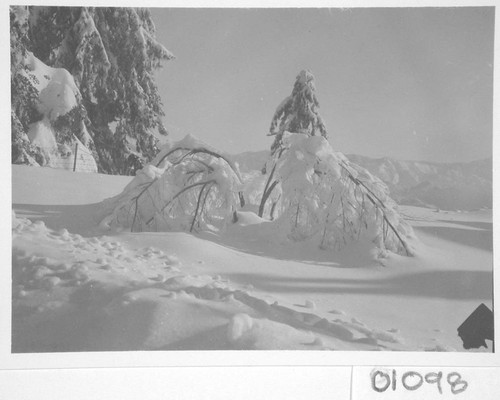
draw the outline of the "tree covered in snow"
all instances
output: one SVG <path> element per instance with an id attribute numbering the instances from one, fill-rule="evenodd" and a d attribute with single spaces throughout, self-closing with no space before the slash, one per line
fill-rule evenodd
<path id="1" fill-rule="evenodd" d="M 304 134 L 310 136 L 320 135 L 325 138 L 328 137 L 326 128 L 319 113 L 319 102 L 316 95 L 316 88 L 314 82 L 314 75 L 308 70 L 302 70 L 298 74 L 291 94 L 284 99 L 277 108 L 272 119 L 268 136 L 276 136 L 271 148 L 271 157 L 265 168 L 263 169 L 264 173 L 270 172 L 261 198 L 258 214 L 261 218 L 263 216 L 266 203 L 279 182 L 274 176 L 277 161 L 284 151 L 283 142 L 283 137 L 286 132 L 291 132 Z M 274 216 L 276 199 L 271 209 L 271 220 Z"/>
<path id="2" fill-rule="evenodd" d="M 297 76 L 291 95 L 285 98 L 277 108 L 271 122 L 270 131 L 269 135 L 275 136 L 275 140 L 272 145 L 271 150 L 274 153 L 279 150 L 284 132 L 286 131 L 306 134 L 310 136 L 320 135 L 327 138 L 327 131 L 323 121 L 319 113 L 319 103 L 316 95 L 316 91 L 313 74 L 308 70 L 302 70 Z"/>
<path id="3" fill-rule="evenodd" d="M 387 250 L 406 255 L 412 255 L 414 251 L 411 244 L 413 233 L 412 229 L 398 214 L 396 205 L 388 195 L 388 190 L 385 184 L 366 170 L 352 163 L 343 154 L 334 151 L 326 138 L 326 129 L 318 113 L 312 74 L 307 71 L 301 71 L 297 78 L 292 95 L 286 98 L 278 108 L 271 124 L 271 134 L 277 134 L 266 170 L 267 178 L 260 203 L 259 217 L 266 215 L 276 223 L 287 237 L 294 240 L 313 240 L 322 248 L 339 249 L 350 241 L 369 239 L 382 255 Z"/>
<path id="4" fill-rule="evenodd" d="M 340 249 L 353 240 L 367 240 L 373 242 L 382 255 L 386 250 L 405 255 L 412 255 L 414 251 L 411 244 L 413 233 L 412 228 L 398 215 L 396 203 L 390 199 L 386 185 L 366 170 L 352 163 L 341 153 L 335 152 L 325 138 L 288 133 L 284 134 L 282 145 L 285 149 L 282 156 L 278 159 L 274 176 L 278 186 L 273 194 L 278 208 L 276 222 L 290 239 L 297 240 L 313 240 L 322 248 Z"/>
<path id="5" fill-rule="evenodd" d="M 122 227 L 129 228 L 133 231 L 168 231 L 177 230 L 196 231 L 221 229 L 235 217 L 240 201 L 239 193 L 242 182 L 238 169 L 229 157 L 212 148 L 191 136 L 187 136 L 182 141 L 166 145 L 150 164 L 141 169 L 120 195 L 105 201 L 103 205 L 101 226 L 111 227 Z"/>
<path id="6" fill-rule="evenodd" d="M 28 7 L 19 6 L 10 8 L 11 36 L 11 106 L 12 162 L 33 165 L 44 165 L 67 169 L 74 168 L 76 161 L 80 161 L 79 169 L 95 173 L 97 169 L 94 155 L 90 151 L 93 142 L 86 128 L 85 110 L 82 104 L 82 97 L 71 74 L 64 68 L 53 68 L 40 61 L 30 50 L 32 44 L 29 38 L 30 26 L 30 13 Z M 77 145 L 80 145 L 80 155 L 73 154 Z"/>
<path id="7" fill-rule="evenodd" d="M 129 168 L 127 161 L 132 153 L 149 162 L 158 151 L 156 134 L 168 134 L 161 120 L 163 114 L 162 105 L 153 73 L 164 61 L 172 59 L 173 55 L 155 39 L 155 27 L 148 9 L 97 7 L 46 7 L 34 6 L 24 8 L 28 13 L 25 36 L 27 49 L 48 66 L 67 69 L 73 77 L 81 95 L 81 102 L 73 113 L 71 123 L 84 124 L 92 140 L 88 145 L 95 152 L 100 170 L 109 173 L 125 173 Z M 18 9 L 11 8 L 11 15 L 19 13 Z M 11 22 L 11 38 L 13 26 Z"/>
<path id="8" fill-rule="evenodd" d="M 42 156 L 39 150 L 31 144 L 27 134 L 30 123 L 40 118 L 37 106 L 39 93 L 35 85 L 36 81 L 36 77 L 27 71 L 23 61 L 27 54 L 29 43 L 28 33 L 29 27 L 28 22 L 29 14 L 26 8 L 18 6 L 19 7 L 11 7 L 10 14 L 10 41 L 11 73 L 10 77 L 11 89 L 11 130 L 12 162 L 16 163 L 31 164 L 37 164 L 42 162 Z"/>

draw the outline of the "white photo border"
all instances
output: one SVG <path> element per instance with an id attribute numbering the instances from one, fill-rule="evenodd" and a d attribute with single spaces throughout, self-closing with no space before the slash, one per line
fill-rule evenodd
<path id="1" fill-rule="evenodd" d="M 6 222 L 1 229 L 0 252 L 4 255 L 0 275 L 0 369 L 44 369 L 101 368 L 128 367 L 133 368 L 186 366 L 209 367 L 232 366 L 354 366 L 380 365 L 409 366 L 438 366 L 483 367 L 500 366 L 500 352 L 492 353 L 399 352 L 333 351 L 145 351 L 11 354 L 11 264 L 12 243 L 10 222 Z M 486 6 L 495 7 L 495 20 L 500 21 L 498 1 L 460 1 L 456 0 L 420 1 L 398 0 L 357 1 L 317 0 L 312 1 L 284 0 L 262 1 L 248 0 L 236 2 L 228 0 L 215 1 L 191 0 L 143 0 L 139 6 L 152 7 L 261 7 L 265 8 L 316 7 L 344 8 L 389 7 L 425 7 Z M 0 96 L 3 133 L 0 137 L 2 152 L 0 158 L 4 172 L 0 178 L 6 191 L 1 199 L 1 211 L 5 221 L 11 221 L 12 177 L 10 162 L 10 118 L 8 114 L 10 109 L 10 66 L 8 53 L 9 4 L 1 4 L 0 13 L 4 34 L 0 36 L 0 47 L 3 72 L 0 78 L 5 89 Z M 493 205 L 497 204 L 500 199 L 499 171 L 500 163 L 500 146 L 497 132 L 500 122 L 498 107 L 500 93 L 497 70 L 500 63 L 498 47 L 500 42 L 498 27 L 495 31 L 493 129 Z M 69 0 L 31 1 L 20 0 L 9 2 L 16 5 L 115 6 L 138 6 L 138 1 L 95 0 L 86 2 Z M 500 264 L 499 251 L 500 247 L 499 218 L 496 205 L 493 211 L 493 261 L 494 299 L 500 285 L 500 277 L 496 267 Z M 495 329 L 495 342 L 500 343 L 499 329 Z M 498 328 L 499 313 L 496 309 L 495 316 L 496 328 Z"/>

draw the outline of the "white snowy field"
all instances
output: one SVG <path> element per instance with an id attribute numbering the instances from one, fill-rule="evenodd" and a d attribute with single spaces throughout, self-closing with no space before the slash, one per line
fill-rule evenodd
<path id="1" fill-rule="evenodd" d="M 266 223 L 251 213 L 240 213 L 238 222 L 219 234 L 103 232 L 98 226 L 98 202 L 121 192 L 131 178 L 13 165 L 12 170 L 13 200 L 12 352 L 31 352 L 125 350 L 246 349 L 464 351 L 456 329 L 481 302 L 492 308 L 493 272 L 491 210 L 448 212 L 415 207 L 400 207 L 422 242 L 415 257 L 405 257 L 392 254 L 381 262 L 370 258 L 359 243 L 350 245 L 340 252 L 324 251 L 305 243 L 278 243 L 266 231 Z"/>

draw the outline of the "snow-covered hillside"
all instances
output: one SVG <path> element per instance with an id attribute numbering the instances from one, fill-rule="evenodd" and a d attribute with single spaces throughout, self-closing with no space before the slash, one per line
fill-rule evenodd
<path id="1" fill-rule="evenodd" d="M 237 222 L 222 232 L 194 234 L 179 232 L 158 233 L 118 231 L 101 232 L 97 224 L 98 202 L 121 192 L 128 182 L 129 178 L 77 173 L 52 169 L 13 166 L 13 327 L 13 352 L 101 350 L 236 349 L 286 349 L 463 351 L 456 329 L 482 301 L 491 308 L 492 292 L 492 227 L 490 210 L 456 213 L 404 206 L 403 211 L 423 243 L 417 257 L 405 257 L 393 254 L 382 260 L 375 260 L 359 249 L 360 243 L 354 241 L 340 252 L 322 251 L 305 243 L 273 241 L 263 233 L 267 223 L 249 212 L 241 212 Z"/>
<path id="2" fill-rule="evenodd" d="M 387 157 L 377 159 L 358 155 L 345 155 L 351 161 L 365 168 L 371 173 L 379 178 L 389 187 L 391 197 L 400 204 L 432 207 L 447 210 L 471 210 L 483 208 L 492 208 L 492 158 L 465 163 L 435 163 L 412 161 L 402 161 Z M 258 171 L 262 170 L 269 155 L 268 151 L 240 153 L 234 156 L 242 171 L 258 177 Z"/>
<path id="3" fill-rule="evenodd" d="M 403 161 L 387 158 L 373 159 L 355 155 L 349 155 L 350 160 L 366 168 L 385 182 L 390 188 L 392 197 L 401 204 L 429 206 L 447 210 L 472 210 L 485 207 L 492 208 L 492 158 L 465 163 L 452 163 L 448 164 L 411 161 Z"/>

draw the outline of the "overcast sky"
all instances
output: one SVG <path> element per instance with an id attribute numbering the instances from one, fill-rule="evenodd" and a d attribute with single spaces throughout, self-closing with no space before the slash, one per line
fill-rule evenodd
<path id="1" fill-rule="evenodd" d="M 165 121 L 173 139 L 179 139 L 189 132 L 214 146 L 231 153 L 268 149 L 273 139 L 266 136 L 274 111 L 283 98 L 290 94 L 297 74 L 302 69 L 309 69 L 314 73 L 321 114 L 329 131 L 329 140 L 336 150 L 375 157 L 386 156 L 405 159 L 450 162 L 474 160 L 491 156 L 492 134 L 494 8 L 457 8 L 337 9 L 152 9 L 158 39 L 178 58 L 167 63 L 157 76 L 166 114 Z"/>

